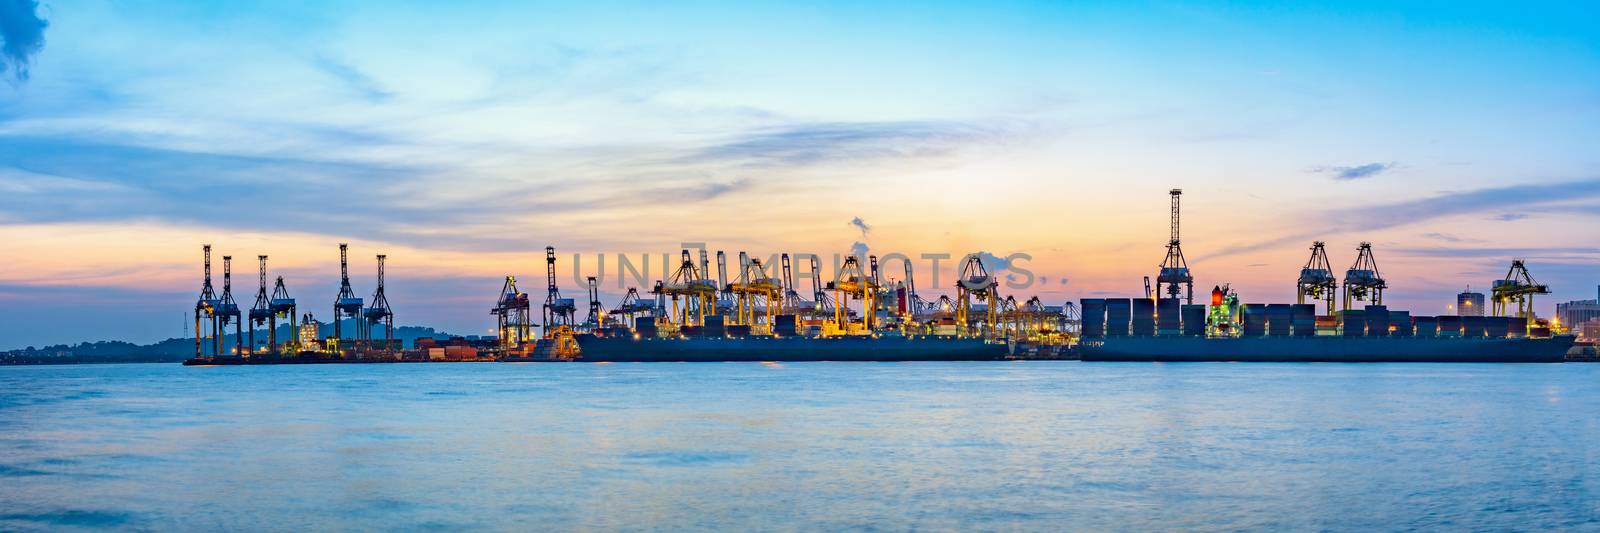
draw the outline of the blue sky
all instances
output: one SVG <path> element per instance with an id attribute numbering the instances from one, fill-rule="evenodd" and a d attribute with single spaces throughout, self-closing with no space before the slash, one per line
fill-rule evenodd
<path id="1" fill-rule="evenodd" d="M 1104 293 L 1132 293 L 1162 256 L 1167 187 L 1186 188 L 1185 248 L 1203 285 L 1231 282 L 1249 301 L 1292 299 L 1292 281 L 1311 239 L 1327 240 L 1336 266 L 1352 261 L 1356 242 L 1372 241 L 1391 280 L 1393 305 L 1435 314 L 1454 291 L 1499 277 L 1512 257 L 1523 257 L 1560 300 L 1591 297 L 1599 280 L 1600 118 L 1600 6 L 1581 3 L 1180 2 L 1028 3 L 752 3 L 42 2 L 3 0 L 0 140 L 0 261 L 0 348 L 104 338 L 146 341 L 182 334 L 180 319 L 198 288 L 197 246 L 204 241 L 242 259 L 266 252 L 304 300 L 332 299 L 336 280 L 328 249 L 349 240 L 360 258 L 387 251 L 399 321 L 476 333 L 503 275 L 538 276 L 543 245 L 573 252 L 669 253 L 684 240 L 763 255 L 777 251 L 847 251 L 857 241 L 877 251 L 1028 252 L 1038 274 L 1060 280 L 1032 291 L 1052 301 Z M 253 292 L 254 261 L 242 260 L 243 297 Z M 102 317 L 91 330 L 65 317 Z"/>

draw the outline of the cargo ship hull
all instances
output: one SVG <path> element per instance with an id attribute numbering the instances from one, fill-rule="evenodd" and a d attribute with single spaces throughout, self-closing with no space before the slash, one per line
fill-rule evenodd
<path id="1" fill-rule="evenodd" d="M 577 338 L 580 354 L 575 361 L 600 362 L 680 362 L 795 361 L 983 361 L 1007 359 L 1008 351 L 1004 344 L 985 343 L 982 339 L 941 338 L 881 338 L 859 337 L 824 338 L 786 337 L 698 338 L 681 339 L 661 338 L 601 337 L 580 334 Z"/>
<path id="2" fill-rule="evenodd" d="M 1575 340 L 1570 335 L 1547 338 L 1333 337 L 1286 337 L 1214 338 L 1177 336 L 1135 337 L 1130 336 L 1088 340 L 1078 348 L 1083 361 L 1160 361 L 1183 362 L 1191 361 L 1258 362 L 1424 362 L 1481 363 L 1560 363 Z"/>

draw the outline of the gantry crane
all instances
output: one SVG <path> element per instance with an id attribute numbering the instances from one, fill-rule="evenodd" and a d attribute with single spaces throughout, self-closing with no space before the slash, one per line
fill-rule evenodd
<path id="1" fill-rule="evenodd" d="M 831 319 L 835 313 L 834 305 L 823 290 L 824 284 L 823 279 L 820 274 L 819 257 L 813 254 L 809 258 L 813 289 L 813 300 L 814 304 L 811 310 L 812 317 L 819 320 Z"/>
<path id="2" fill-rule="evenodd" d="M 242 345 L 243 337 L 241 329 L 244 321 L 240 309 L 231 293 L 231 256 L 224 255 L 223 260 L 223 291 L 220 303 L 216 311 L 222 327 L 219 336 L 225 334 L 226 327 L 231 324 L 234 328 L 235 345 L 233 355 L 242 355 Z"/>
<path id="3" fill-rule="evenodd" d="M 532 340 L 529 316 L 531 305 L 528 294 L 518 290 L 514 276 L 507 275 L 495 307 L 490 311 L 497 317 L 497 342 L 503 348 L 515 348 Z"/>
<path id="4" fill-rule="evenodd" d="M 955 318 L 964 335 L 976 335 L 988 328 L 994 327 L 996 323 L 996 313 L 999 301 L 997 290 L 998 281 L 988 273 L 981 261 L 979 254 L 969 254 L 963 264 L 956 285 L 957 292 Z M 972 324 L 974 305 L 980 302 L 985 306 L 981 327 Z"/>
<path id="5" fill-rule="evenodd" d="M 344 346 L 344 338 L 342 334 L 342 323 L 346 318 L 359 320 L 364 306 L 364 301 L 354 293 L 348 275 L 347 252 L 347 243 L 339 243 L 341 286 L 334 305 L 334 345 L 329 348 L 332 353 L 342 355 Z M 357 333 L 359 340 L 365 340 L 362 326 L 357 328 Z"/>
<path id="6" fill-rule="evenodd" d="M 250 353 L 256 353 L 255 332 L 258 327 L 271 323 L 274 315 L 267 287 L 267 255 L 258 255 L 258 262 L 259 283 L 257 294 L 253 305 L 249 312 L 249 335 Z M 269 326 L 269 345 L 267 352 L 275 351 L 275 332 L 271 331 Z"/>
<path id="7" fill-rule="evenodd" d="M 576 306 L 573 299 L 561 298 L 556 279 L 556 257 L 554 248 L 547 246 L 546 251 L 547 275 L 547 297 L 543 306 L 545 334 L 545 338 L 550 338 L 556 330 L 563 327 L 569 330 L 573 325 Z"/>
<path id="8" fill-rule="evenodd" d="M 272 313 L 269 322 L 269 349 L 274 352 L 280 351 L 281 347 L 276 344 L 277 317 L 286 317 L 291 327 L 289 338 L 285 343 L 289 353 L 293 354 L 298 352 L 305 344 L 299 341 L 300 332 L 296 302 L 289 294 L 282 276 L 276 277 L 274 289 L 270 301 Z"/>
<path id="9" fill-rule="evenodd" d="M 750 257 L 744 252 L 740 252 L 740 274 L 737 282 L 727 285 L 727 292 L 734 296 L 736 306 L 735 311 L 737 325 L 751 326 L 751 332 L 755 334 L 770 334 L 775 315 L 783 297 L 783 287 L 780 280 L 768 276 L 759 259 Z"/>
<path id="10" fill-rule="evenodd" d="M 662 299 L 667 312 L 668 322 L 675 328 L 680 328 L 703 325 L 705 316 L 714 313 L 718 289 L 713 281 L 706 279 L 691 257 L 690 252 L 685 249 L 682 253 L 682 262 L 666 282 L 658 281 L 652 292 Z M 670 303 L 664 300 L 670 299 Z"/>
<path id="11" fill-rule="evenodd" d="M 195 324 L 195 354 L 197 358 L 206 356 L 202 341 L 207 335 L 207 325 L 213 341 L 213 350 L 211 356 L 220 355 L 221 349 L 220 327 L 218 321 L 217 308 L 221 302 L 214 290 L 211 278 L 211 245 L 206 243 L 203 247 L 204 253 L 204 278 L 202 290 L 196 304 L 194 316 Z"/>
<path id="12" fill-rule="evenodd" d="M 1347 270 L 1343 282 L 1344 287 L 1343 298 L 1344 309 L 1349 310 L 1355 302 L 1364 302 L 1374 305 L 1381 305 L 1383 301 L 1383 292 L 1386 287 L 1386 281 L 1382 278 L 1375 260 L 1370 242 L 1361 242 L 1358 248 L 1358 256 L 1351 268 Z"/>
<path id="13" fill-rule="evenodd" d="M 796 288 L 795 280 L 792 269 L 790 257 L 787 253 L 782 253 L 781 260 L 782 280 L 784 291 L 781 309 L 783 314 L 800 315 L 810 312 L 815 304 L 803 298 Z"/>
<path id="14" fill-rule="evenodd" d="M 586 277 L 586 287 L 589 300 L 588 314 L 583 325 L 590 333 L 597 332 L 605 327 L 606 314 L 599 299 L 597 278 L 593 276 Z"/>
<path id="15" fill-rule="evenodd" d="M 1170 238 L 1166 254 L 1157 277 L 1154 298 L 1177 298 L 1181 295 L 1179 285 L 1183 285 L 1186 292 L 1186 303 L 1193 304 L 1193 277 L 1188 267 L 1180 246 L 1180 201 L 1182 190 L 1175 188 L 1169 191 L 1171 203 Z"/>
<path id="16" fill-rule="evenodd" d="M 880 287 L 863 269 L 857 257 L 852 255 L 845 257 L 835 281 L 828 282 L 826 287 L 835 293 L 834 310 L 834 323 L 840 334 L 871 334 L 876 326 L 875 319 Z M 848 302 L 852 300 L 861 301 L 861 322 L 850 320 Z"/>
<path id="17" fill-rule="evenodd" d="M 385 294 L 385 254 L 376 254 L 377 264 L 377 286 L 372 298 L 372 306 L 364 308 L 363 313 L 366 322 L 363 328 L 364 339 L 371 341 L 370 327 L 382 324 L 384 328 L 384 350 L 393 349 L 393 313 Z"/>
<path id="18" fill-rule="evenodd" d="M 650 300 L 642 299 L 637 289 L 633 287 L 629 287 L 624 297 L 613 313 L 622 317 L 625 322 L 624 326 L 628 328 L 636 328 L 639 315 L 653 316 L 657 309 L 656 303 Z"/>
<path id="19" fill-rule="evenodd" d="M 1530 325 L 1536 320 L 1533 308 L 1533 296 L 1537 294 L 1550 294 L 1549 287 L 1538 283 L 1532 278 L 1522 259 L 1514 259 L 1504 279 L 1495 281 L 1492 290 L 1494 316 L 1506 316 L 1508 303 L 1515 302 L 1515 314 L 1509 316 L 1525 317 Z"/>
<path id="20" fill-rule="evenodd" d="M 1325 243 L 1321 241 L 1315 241 L 1311 248 L 1311 255 L 1306 264 L 1301 270 L 1297 283 L 1297 302 L 1304 305 L 1308 299 L 1313 301 L 1320 300 L 1324 301 L 1326 308 L 1326 314 L 1331 315 L 1335 312 L 1335 299 L 1337 282 L 1325 250 Z"/>

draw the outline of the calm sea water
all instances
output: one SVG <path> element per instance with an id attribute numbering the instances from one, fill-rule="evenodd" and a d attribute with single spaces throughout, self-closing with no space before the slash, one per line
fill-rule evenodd
<path id="1" fill-rule="evenodd" d="M 158 530 L 494 529 L 949 530 L 1173 529 L 1340 530 L 1600 529 L 1600 365 L 1518 365 L 1138 364 L 1029 362 L 1025 363 L 545 364 L 330 365 L 241 368 L 117 365 L 0 368 L 0 530 L 95 528 Z"/>

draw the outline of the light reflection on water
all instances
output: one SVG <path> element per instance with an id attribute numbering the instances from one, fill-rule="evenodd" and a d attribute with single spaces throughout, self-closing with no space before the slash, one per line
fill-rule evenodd
<path id="1" fill-rule="evenodd" d="M 0 368 L 0 530 L 82 528 L 243 530 L 436 528 L 545 529 L 1156 529 L 1579 529 L 1600 527 L 1600 365 L 1101 364 L 1035 362 L 1027 363 L 536 364 L 320 365 L 244 368 L 125 365 Z"/>

